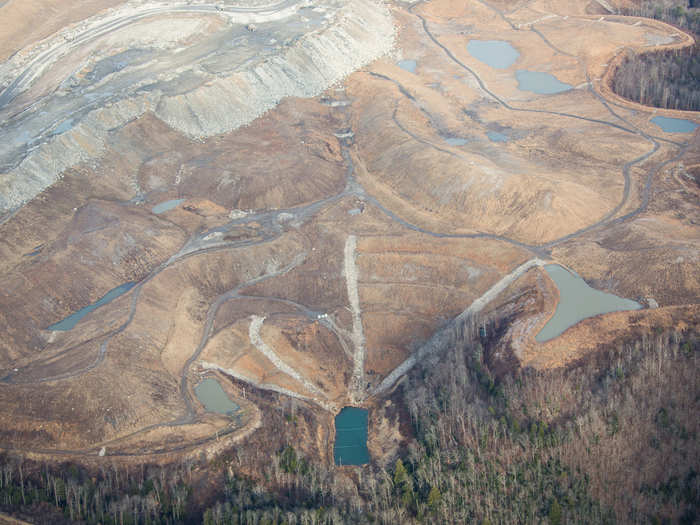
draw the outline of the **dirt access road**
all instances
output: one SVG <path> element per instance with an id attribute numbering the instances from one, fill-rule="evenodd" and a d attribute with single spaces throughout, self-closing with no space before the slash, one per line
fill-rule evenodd
<path id="1" fill-rule="evenodd" d="M 293 397 L 326 414 L 335 412 L 343 402 L 358 404 L 382 396 L 418 361 L 427 358 L 449 338 L 449 324 L 479 313 L 532 269 L 556 258 L 564 250 L 587 250 L 605 276 L 607 255 L 589 248 L 606 245 L 605 235 L 651 223 L 649 213 L 660 214 L 657 189 L 667 167 L 693 152 L 692 137 L 661 136 L 646 124 L 645 115 L 633 114 L 595 89 L 584 59 L 557 39 L 563 25 L 589 28 L 591 17 L 522 12 L 542 8 L 537 1 L 508 13 L 484 2 L 470 3 L 451 20 L 439 15 L 449 2 L 442 0 L 395 8 L 405 35 L 404 53 L 422 57 L 418 73 L 412 76 L 384 58 L 314 102 L 290 101 L 244 130 L 218 137 L 222 150 L 247 150 L 250 163 L 232 165 L 225 159 L 210 170 L 214 154 L 200 155 L 188 166 L 179 155 L 185 147 L 166 143 L 177 140 L 163 131 L 163 151 L 116 153 L 99 169 L 116 169 L 114 186 L 120 183 L 119 169 L 137 175 L 141 202 L 126 190 L 100 189 L 99 195 L 118 203 L 118 220 L 147 215 L 141 201 L 180 197 L 188 203 L 154 219 L 186 233 L 177 248 L 152 266 L 125 297 L 124 319 L 109 331 L 100 331 L 100 320 L 111 319 L 111 305 L 97 310 L 58 346 L 50 344 L 4 374 L 0 387 L 9 391 L 68 392 L 81 384 L 88 393 L 97 378 L 128 361 L 145 363 L 134 375 L 134 384 L 161 373 L 168 381 L 167 412 L 155 416 L 135 401 L 125 402 L 124 417 L 130 428 L 82 447 L 10 446 L 12 450 L 45 454 L 96 456 L 104 445 L 108 455 L 139 456 L 208 448 L 219 436 L 244 431 L 239 425 L 208 419 L 192 392 L 201 370 L 217 369 L 254 388 Z M 557 97 L 524 97 L 514 89 L 510 72 L 498 76 L 466 55 L 454 25 L 482 19 L 487 39 L 504 30 L 518 44 L 557 57 L 551 61 L 573 77 L 587 80 L 583 87 Z M 527 221 L 554 224 L 549 214 L 557 205 L 566 210 L 584 198 L 562 191 L 570 168 L 599 177 L 588 184 L 609 205 L 601 211 L 558 221 L 562 234 L 538 240 L 539 232 L 518 230 Z M 175 312 L 186 311 L 197 338 L 178 350 L 182 365 L 171 378 L 158 368 L 161 323 L 182 321 Z M 550 208 L 526 209 L 516 198 L 492 196 L 525 175 L 508 166 L 521 163 L 544 171 L 541 195 L 550 194 Z M 455 129 L 477 130 L 486 122 L 499 121 L 514 139 L 496 148 L 485 141 L 458 149 L 440 138 Z M 346 398 L 333 398 L 319 379 L 329 348 L 348 360 Z M 313 180 L 316 170 L 301 170 L 295 163 L 252 169 L 269 146 L 281 161 L 296 155 L 323 159 L 336 181 Z M 268 304 L 280 306 L 285 321 L 318 325 L 330 334 L 318 348 L 299 344 L 294 331 L 272 319 Z M 291 203 L 279 188 L 296 168 L 323 190 L 321 198 Z M 466 193 L 462 202 L 446 191 L 436 206 L 430 199 L 434 188 L 474 188 L 471 178 L 486 162 L 499 190 Z M 34 57 L 4 95 L 7 104 L 19 101 L 43 66 L 63 53 Z M 143 13 L 105 23 L 64 44 L 68 50 L 153 14 Z M 171 430 L 189 433 L 190 426 L 200 429 L 176 444 L 124 447 Z M 39 257 L 48 262 L 77 237 L 69 225 L 64 241 L 46 241 Z M 613 140 L 630 145 L 625 151 L 600 161 L 593 145 Z M 243 186 L 272 171 L 277 175 L 244 204 Z M 123 134 L 139 147 L 150 130 L 137 119 Z M 287 242 L 284 256 L 255 255 L 258 265 L 245 266 L 248 254 Z M 398 240 L 431 243 L 437 253 L 402 252 Z M 82 351 L 81 364 L 65 372 L 53 364 Z M 220 353 L 207 354 L 215 338 L 224 331 L 232 338 Z M 510 214 L 519 227 L 502 232 L 495 213 Z M 417 168 L 381 161 L 397 151 Z M 484 201 L 483 212 L 460 216 L 461 207 Z M 7 281 L 19 290 L 27 274 L 8 274 Z M 574 126 L 582 140 L 560 141 L 561 135 Z M 168 287 L 181 287 L 193 293 L 170 299 Z M 28 211 L 22 209 L 2 226 L 8 229 Z M 397 336 L 409 330 L 417 346 L 407 344 Z M 307 124 L 321 113 L 328 127 Z M 290 134 L 282 136 L 285 121 L 292 122 Z M 426 188 L 417 198 L 409 193 L 415 187 Z M 206 4 L 206 13 L 221 12 L 212 4 Z M 372 143 L 381 145 L 382 155 L 372 152 Z M 205 423 L 219 428 L 203 435 Z M 15 267 L 30 268 L 30 257 Z M 175 279 L 171 285 L 161 283 L 166 275 Z M 490 20 L 479 8 L 496 13 Z M 115 406 L 116 395 L 103 403 Z M 527 191 L 533 178 L 520 185 Z M 194 181 L 182 187 L 181 177 Z M 242 216 L 231 209 L 248 209 Z"/>

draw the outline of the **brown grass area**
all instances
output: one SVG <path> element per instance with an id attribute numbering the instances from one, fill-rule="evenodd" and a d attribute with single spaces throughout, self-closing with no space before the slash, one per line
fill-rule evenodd
<path id="1" fill-rule="evenodd" d="M 432 232 L 450 234 L 493 233 L 538 245 L 594 223 L 620 203 L 624 186 L 622 165 L 651 148 L 641 136 L 580 119 L 507 110 L 485 94 L 470 75 L 427 38 L 417 17 L 395 5 L 401 58 L 417 59 L 416 75 L 385 58 L 350 76 L 345 85 L 350 106 L 331 108 L 320 99 L 288 99 L 246 128 L 202 142 L 188 140 L 149 114 L 112 133 L 103 158 L 72 170 L 0 227 L 0 367 L 26 367 L 21 377 L 34 379 L 77 370 L 94 361 L 105 331 L 119 327 L 130 314 L 131 294 L 109 304 L 67 333 L 49 335 L 45 328 L 125 282 L 142 279 L 180 249 L 191 235 L 228 223 L 230 212 L 289 209 L 338 194 L 345 186 L 346 164 L 334 132 L 351 126 L 356 137 L 347 148 L 363 190 L 402 219 Z M 366 381 L 374 385 L 441 327 L 532 254 L 509 243 L 488 239 L 439 238 L 413 231 L 383 213 L 359 192 L 327 204 L 317 215 L 288 223 L 269 216 L 231 228 L 221 240 L 249 240 L 247 245 L 188 257 L 144 283 L 131 325 L 109 342 L 103 364 L 84 376 L 33 385 L 3 385 L 0 389 L 0 437 L 5 444 L 30 449 L 95 447 L 103 443 L 123 453 L 198 442 L 209 452 L 232 447 L 269 461 L 269 452 L 290 437 L 309 440 L 306 450 L 330 457 L 330 412 L 251 385 L 264 383 L 312 397 L 302 384 L 279 370 L 249 341 L 250 316 L 266 316 L 261 337 L 282 359 L 339 404 L 344 399 L 353 365 L 334 334 L 284 299 L 329 316 L 343 333 L 353 328 L 342 261 L 347 235 L 356 235 L 361 315 L 367 350 Z M 656 174 L 647 211 L 631 220 L 600 228 L 552 249 L 552 259 L 574 269 L 596 288 L 636 299 L 654 298 L 660 309 L 616 313 L 585 320 L 550 342 L 537 344 L 533 336 L 553 313 L 559 293 L 540 268 L 527 273 L 488 306 L 486 314 L 508 319 L 496 358 L 538 368 L 561 367 L 630 332 L 697 326 L 700 285 L 696 180 L 690 180 L 700 160 L 696 137 L 682 166 L 677 163 Z M 614 109 L 635 125 L 648 126 L 649 109 L 616 99 L 607 86 L 622 46 L 644 46 L 646 32 L 665 35 L 678 31 L 662 23 L 586 15 L 589 3 L 558 0 L 496 3 L 520 29 L 515 31 L 492 10 L 475 1 L 436 0 L 418 7 L 438 40 L 481 77 L 487 87 L 514 107 L 569 113 L 620 124 L 585 86 L 587 72 L 602 95 L 624 107 Z M 208 310 L 219 295 L 292 263 L 303 254 L 303 261 L 290 271 L 239 291 L 257 299 L 233 299 L 220 307 L 210 339 L 200 358 L 248 379 L 223 381 L 235 400 L 248 388 L 245 427 L 220 442 L 203 441 L 229 423 L 196 407 L 198 419 L 191 425 L 140 430 L 184 416 L 179 380 L 184 364 L 199 345 Z M 25 3 L 12 0 L 0 9 L 0 57 L 114 2 L 90 0 L 71 7 L 49 0 Z M 405 422 L 389 405 L 372 416 L 372 456 L 394 457 Z M 493 70 L 470 55 L 465 46 L 470 38 L 509 40 L 522 58 L 508 70 Z M 516 69 L 548 71 L 577 88 L 555 96 L 539 96 L 517 89 Z M 674 154 L 675 146 L 666 145 L 647 162 L 632 169 L 630 198 L 620 214 L 638 207 L 649 168 Z M 186 202 L 161 216 L 150 213 L 154 204 L 179 197 Z M 508 143 L 491 143 L 488 131 L 507 133 Z M 297 408 L 304 405 L 298 426 L 284 416 Z M 444 137 L 469 138 L 465 146 L 450 146 Z M 196 362 L 188 374 L 190 388 L 201 372 Z M 689 46 L 688 34 L 670 46 Z M 530 24 L 563 53 L 547 45 Z M 267 234 L 273 239 L 256 245 Z"/>

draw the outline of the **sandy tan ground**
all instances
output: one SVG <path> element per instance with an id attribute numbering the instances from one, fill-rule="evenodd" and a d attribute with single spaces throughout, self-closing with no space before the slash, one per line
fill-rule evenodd
<path id="1" fill-rule="evenodd" d="M 301 428 L 318 449 L 328 452 L 331 414 L 352 399 L 361 399 L 436 332 L 521 264 L 536 257 L 567 265 L 596 288 L 661 308 L 610 314 L 585 320 L 543 345 L 533 339 L 557 306 L 558 291 L 542 269 L 534 267 L 513 282 L 483 310 L 486 318 L 509 320 L 496 353 L 506 366 L 556 367 L 627 334 L 650 328 L 697 326 L 700 283 L 699 139 L 696 135 L 664 134 L 649 121 L 656 112 L 610 96 L 606 73 L 623 46 L 646 47 L 650 38 L 674 36 L 668 47 L 688 45 L 688 38 L 665 24 L 600 15 L 598 3 L 545 0 L 510 2 L 434 0 L 414 7 L 391 6 L 399 31 L 395 54 L 381 59 L 315 99 L 288 99 L 247 127 L 200 142 L 186 138 L 149 114 L 113 131 L 102 159 L 80 164 L 0 226 L 0 438 L 5 447 L 36 454 L 95 458 L 103 445 L 109 454 L 168 456 L 205 450 L 211 453 L 266 433 L 271 411 L 299 404 L 317 415 L 318 421 Z M 12 0 L 0 8 L 1 57 L 111 3 L 86 2 L 27 32 L 20 23 L 3 32 L 2 25 L 59 4 Z M 239 421 L 206 412 L 191 390 L 205 374 L 214 374 L 243 410 Z M 470 39 L 511 41 L 521 59 L 507 70 L 495 70 L 471 56 L 465 47 Z M 379 437 L 371 445 L 373 454 L 391 454 L 400 441 L 400 426 L 385 398 L 365 401 L 387 417 L 371 416 Z M 547 97 L 519 90 L 515 70 L 548 71 L 575 89 Z M 139 283 L 129 293 L 93 312 L 67 333 L 46 328 L 126 282 Z M 155 215 L 153 206 L 173 198 L 184 201 L 170 211 Z M 356 285 L 362 333 L 359 338 L 350 293 Z M 415 74 L 396 66 L 397 59 L 416 59 Z M 488 131 L 506 134 L 509 142 L 491 142 Z M 348 275 L 348 253 L 352 254 L 358 275 Z M 460 147 L 444 140 L 456 136 L 468 141 Z M 345 250 L 350 236 L 356 239 L 355 250 Z"/>
<path id="2" fill-rule="evenodd" d="M 37 0 L 29 2 L 21 0 L 8 0 L 0 4 L 0 60 L 4 60 L 13 53 L 32 43 L 47 37 L 68 25 L 84 19 L 102 10 L 122 4 L 124 0 L 88 0 L 77 2 L 67 2 L 59 0 Z"/>

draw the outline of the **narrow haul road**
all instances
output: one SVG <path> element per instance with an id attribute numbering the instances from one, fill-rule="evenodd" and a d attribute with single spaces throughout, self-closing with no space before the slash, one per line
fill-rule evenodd
<path id="1" fill-rule="evenodd" d="M 300 265 L 306 258 L 306 254 L 298 254 L 291 263 L 276 271 L 270 272 L 240 284 L 231 290 L 220 295 L 214 300 L 207 313 L 206 319 L 201 339 L 199 344 L 193 353 L 188 359 L 183 367 L 180 382 L 180 393 L 186 405 L 187 413 L 181 418 L 169 424 L 165 422 L 165 426 L 188 424 L 195 420 L 196 413 L 188 385 L 188 374 L 193 363 L 198 359 L 209 340 L 211 336 L 217 312 L 224 303 L 230 300 L 237 298 L 239 291 L 254 285 L 285 274 Z"/>
<path id="2" fill-rule="evenodd" d="M 165 270 L 186 259 L 218 251 L 238 249 L 268 243 L 281 236 L 287 224 L 308 221 L 326 207 L 348 196 L 357 194 L 358 188 L 353 176 L 354 166 L 350 164 L 346 172 L 346 183 L 344 189 L 337 194 L 299 207 L 250 214 L 199 234 L 188 240 L 179 251 L 157 267 L 131 290 L 130 312 L 126 321 L 118 328 L 95 339 L 105 338 L 100 344 L 97 359 L 85 368 L 67 373 L 35 379 L 20 379 L 24 369 L 9 373 L 0 380 L 0 384 L 36 384 L 69 379 L 79 377 L 93 370 L 103 362 L 111 339 L 125 331 L 134 319 L 143 286 Z M 240 294 L 241 290 L 287 273 L 302 263 L 306 256 L 302 253 L 297 255 L 292 263 L 274 272 L 270 272 L 240 284 L 215 298 L 208 310 L 200 342 L 186 362 L 180 375 L 180 395 L 185 406 L 185 413 L 175 420 L 146 426 L 130 434 L 111 441 L 83 449 L 21 449 L 22 452 L 76 456 L 81 455 L 96 455 L 103 446 L 110 448 L 137 435 L 160 428 L 183 426 L 195 423 L 197 419 L 195 406 L 190 392 L 188 380 L 191 366 L 198 358 L 211 337 L 215 318 L 219 308 L 227 301 L 252 297 Z M 221 242 L 212 237 L 212 233 L 225 233 L 233 227 L 247 223 L 259 223 L 265 232 L 261 239 L 229 242 Z M 146 454 L 163 454 L 186 449 L 204 444 L 236 431 L 236 427 L 232 426 L 207 438 L 173 447 L 146 451 L 137 451 L 132 454 L 110 452 L 109 455 L 128 456 L 140 456 Z M 346 352 L 348 346 L 344 341 L 344 336 L 330 320 L 324 319 L 324 324 L 335 333 Z M 307 307 L 282 298 L 266 297 L 264 299 L 284 302 L 298 306 L 307 315 L 314 315 Z M 54 355 L 49 359 L 54 360 L 80 345 L 76 345 Z M 237 378 L 260 388 L 266 388 L 246 378 Z M 28 366 L 45 364 L 45 360 Z M 325 410 L 331 407 L 320 404 Z M 291 220 L 279 220 L 290 216 Z M 312 402 L 317 400 L 307 399 Z"/>
<path id="3" fill-rule="evenodd" d="M 665 166 L 680 159 L 688 148 L 688 144 L 681 144 L 649 135 L 613 111 L 607 100 L 594 90 L 595 95 L 611 114 L 629 127 L 612 122 L 564 112 L 517 107 L 512 105 L 488 88 L 478 73 L 461 61 L 431 33 L 427 20 L 420 14 L 413 11 L 424 1 L 422 0 L 411 5 L 408 10 L 420 20 L 422 28 L 428 38 L 446 54 L 448 58 L 470 74 L 475 79 L 481 90 L 503 107 L 511 111 L 543 114 L 580 120 L 617 129 L 623 132 L 641 136 L 652 144 L 649 151 L 623 165 L 622 170 L 624 181 L 623 194 L 619 203 L 603 217 L 589 225 L 552 241 L 536 245 L 531 245 L 503 236 L 482 233 L 471 235 L 440 234 L 428 231 L 406 222 L 379 204 L 373 197 L 369 199 L 396 221 L 411 229 L 434 236 L 458 238 L 488 238 L 500 240 L 517 245 L 540 256 L 546 256 L 551 248 L 609 224 L 616 224 L 630 219 L 645 211 L 648 205 L 654 177 Z M 616 218 L 617 214 L 627 205 L 630 196 L 631 182 L 630 172 L 631 168 L 645 161 L 660 149 L 660 139 L 680 148 L 677 154 L 669 159 L 649 168 L 646 180 L 642 190 L 641 202 L 638 207 L 624 215 Z M 453 155 L 455 153 L 439 147 L 415 135 L 397 120 L 395 111 L 392 119 L 400 129 L 414 139 L 440 151 Z M 416 102 L 408 90 L 397 81 L 385 75 L 372 73 L 373 76 L 395 83 L 399 87 L 399 91 L 411 101 Z M 502 11 L 481 0 L 477 0 L 482 4 L 497 12 L 513 29 L 518 29 L 505 15 Z M 553 47 L 547 39 L 543 37 L 543 41 Z"/>
<path id="4" fill-rule="evenodd" d="M 437 332 L 412 355 L 386 376 L 382 382 L 371 391 L 373 396 L 379 395 L 392 387 L 400 377 L 404 375 L 419 362 L 443 348 L 449 340 L 454 326 L 477 314 L 511 284 L 532 268 L 538 266 L 543 266 L 548 261 L 536 258 L 523 263 L 496 283 L 446 326 Z"/>
<path id="5" fill-rule="evenodd" d="M 208 310 L 200 343 L 184 365 L 180 377 L 180 394 L 185 406 L 185 413 L 180 417 L 172 421 L 145 426 L 137 431 L 122 437 L 84 449 L 22 449 L 22 452 L 30 452 L 44 454 L 71 455 L 96 455 L 102 447 L 112 448 L 122 442 L 140 434 L 160 428 L 175 427 L 193 424 L 197 422 L 197 415 L 189 388 L 188 381 L 191 366 L 199 357 L 210 337 L 217 312 L 221 305 L 237 296 L 238 291 L 264 281 L 287 273 L 303 262 L 305 256 L 297 256 L 293 262 L 278 270 L 260 276 L 240 284 L 233 289 L 218 296 Z M 213 436 L 177 446 L 144 452 L 140 451 L 132 453 L 111 453 L 108 455 L 129 456 L 138 456 L 146 454 L 164 454 L 187 449 L 207 443 L 238 430 L 238 426 L 232 423 L 228 428 L 217 431 Z M 118 334 L 125 329 L 133 318 L 139 294 L 135 293 L 132 297 L 132 310 L 129 320 L 119 330 Z M 94 365 L 68 376 L 73 377 L 82 375 L 96 366 Z M 60 377 L 28 382 L 30 383 L 65 379 L 69 377 Z M 109 335 L 110 340 L 117 333 Z M 107 345 L 108 339 L 102 344 Z"/>
<path id="6" fill-rule="evenodd" d="M 647 209 L 651 193 L 654 176 L 667 165 L 680 159 L 689 147 L 688 143 L 682 144 L 650 135 L 631 123 L 612 109 L 609 102 L 592 87 L 589 78 L 589 88 L 595 96 L 613 116 L 623 122 L 626 126 L 606 121 L 573 114 L 553 111 L 515 107 L 490 90 L 478 73 L 462 62 L 432 34 L 424 17 L 414 12 L 415 7 L 424 2 L 420 1 L 410 6 L 409 11 L 420 19 L 423 30 L 433 43 L 443 50 L 450 59 L 469 73 L 477 82 L 480 88 L 503 107 L 511 111 L 547 114 L 558 117 L 571 118 L 611 127 L 627 133 L 640 135 L 652 144 L 651 149 L 642 155 L 625 163 L 622 168 L 624 183 L 623 195 L 620 202 L 602 218 L 588 226 L 549 242 L 533 246 L 519 243 L 511 239 L 501 238 L 500 240 L 516 244 L 532 252 L 546 256 L 547 252 L 554 246 L 574 239 L 586 233 L 604 226 L 621 223 L 638 215 Z M 497 283 L 456 318 L 446 327 L 436 333 L 412 355 L 391 372 L 372 392 L 373 396 L 379 395 L 393 386 L 399 378 L 409 371 L 417 363 L 433 353 L 445 345 L 455 324 L 477 313 L 509 285 L 534 266 L 541 266 L 547 262 L 537 258 L 524 263 Z M 649 168 L 641 194 L 641 202 L 635 209 L 621 216 L 615 217 L 622 210 L 629 200 L 631 182 L 630 171 L 632 167 L 645 161 L 660 149 L 660 141 L 669 143 L 679 148 L 678 152 L 672 157 Z M 454 152 L 439 147 L 417 136 L 398 121 L 396 107 L 392 117 L 397 127 L 417 141 L 450 155 L 455 155 Z M 373 198 L 367 198 L 390 217 L 408 228 L 437 236 L 449 236 L 426 231 L 401 219 L 385 208 Z M 417 102 L 409 91 L 397 81 L 385 75 L 370 73 L 374 76 L 392 82 L 398 86 L 400 92 L 412 102 Z M 502 11 L 481 0 L 477 1 L 497 12 L 513 29 L 518 29 L 505 15 Z M 533 25 L 531 29 L 549 46 L 556 51 L 572 56 L 558 49 L 540 32 Z M 424 113 L 426 108 L 420 107 Z M 484 235 L 489 238 L 495 237 Z"/>
<path id="7" fill-rule="evenodd" d="M 601 227 L 626 221 L 647 209 L 654 177 L 665 166 L 681 157 L 689 146 L 646 134 L 612 110 L 609 102 L 593 90 L 600 101 L 621 124 L 568 113 L 516 107 L 511 105 L 489 89 L 477 73 L 459 60 L 432 34 L 425 17 L 412 11 L 419 4 L 413 4 L 409 10 L 419 19 L 428 38 L 454 62 L 474 77 L 480 88 L 503 107 L 511 111 L 545 114 L 563 118 L 582 120 L 644 137 L 653 145 L 648 152 L 626 163 L 622 168 L 625 184 L 622 199 L 616 207 L 595 223 L 548 243 L 530 245 L 508 237 L 486 233 L 456 234 L 431 231 L 410 223 L 397 215 L 364 190 L 354 177 L 354 164 L 346 146 L 341 149 L 347 165 L 346 187 L 337 194 L 297 208 L 261 212 L 237 219 L 193 237 L 175 254 L 155 269 L 131 291 L 129 314 L 124 324 L 94 340 L 101 340 L 96 360 L 83 369 L 54 376 L 28 380 L 20 379 L 22 371 L 11 373 L 0 379 L 0 384 L 32 384 L 69 379 L 84 375 L 99 366 L 104 360 L 111 340 L 126 330 L 134 318 L 143 286 L 162 271 L 187 258 L 222 250 L 231 250 L 263 244 L 278 238 L 285 232 L 279 217 L 283 214 L 291 214 L 298 223 L 309 220 L 326 207 L 348 196 L 355 196 L 373 205 L 391 220 L 407 229 L 440 238 L 488 239 L 506 242 L 532 253 L 535 257 L 514 269 L 469 306 L 445 328 L 435 333 L 431 339 L 387 376 L 369 395 L 381 395 L 418 362 L 432 354 L 449 338 L 451 326 L 478 313 L 504 289 L 530 269 L 544 264 L 550 248 Z M 23 451 L 61 455 L 96 455 L 101 446 L 111 446 L 131 437 L 159 428 L 189 425 L 198 420 L 188 381 L 192 365 L 197 361 L 212 335 L 216 315 L 220 307 L 227 301 L 254 297 L 241 294 L 241 290 L 254 284 L 289 272 L 303 262 L 304 254 L 298 254 L 294 261 L 281 269 L 260 276 L 216 297 L 209 307 L 199 343 L 184 365 L 180 378 L 180 393 L 186 413 L 172 421 L 151 425 L 111 442 L 80 450 L 35 449 Z M 135 15 L 106 23 L 57 49 L 49 50 L 33 59 L 21 75 L 0 94 L 0 107 L 9 103 L 20 93 L 28 88 L 44 67 L 75 45 L 83 43 L 145 17 L 168 12 L 207 11 L 221 13 L 214 3 L 200 6 L 183 6 Z M 660 149 L 660 140 L 680 148 L 675 156 L 649 169 L 638 207 L 624 215 L 616 217 L 629 201 L 631 168 L 645 161 Z M 250 222 L 260 222 L 265 232 L 260 239 L 234 242 L 211 241 L 211 234 L 228 231 L 234 226 Z M 321 320 L 337 336 L 347 355 L 356 358 L 355 365 L 362 360 L 357 348 L 349 349 L 348 342 L 357 342 L 357 336 L 341 331 L 331 320 Z M 146 453 L 155 454 L 183 450 L 212 441 L 216 438 L 212 436 L 195 441 Z M 414 139 L 451 155 L 456 154 L 418 137 L 399 121 L 394 110 L 393 119 L 395 124 Z M 261 299 L 285 302 L 296 307 L 309 318 L 318 315 L 303 305 L 279 297 L 255 297 Z M 371 73 L 376 77 L 395 83 L 403 95 L 412 100 L 416 100 L 399 82 L 384 75 Z M 270 12 L 294 7 L 298 2 L 287 0 L 265 9 Z M 557 49 L 540 32 L 532 28 L 548 46 Z M 232 426 L 218 433 L 221 437 L 237 430 Z M 54 359 L 76 348 L 72 347 L 50 357 Z M 502 12 L 479 0 L 496 11 L 513 27 Z M 237 12 L 263 12 L 252 8 L 248 10 L 229 10 Z M 144 455 L 143 451 L 132 454 L 120 453 L 115 455 Z M 34 366 L 44 363 L 37 361 Z"/>

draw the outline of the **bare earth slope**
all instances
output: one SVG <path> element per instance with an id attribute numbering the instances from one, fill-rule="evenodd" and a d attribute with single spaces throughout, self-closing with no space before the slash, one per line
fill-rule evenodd
<path id="1" fill-rule="evenodd" d="M 345 404 L 373 407 L 413 365 L 447 342 L 453 320 L 508 318 L 499 349 L 506 366 L 556 367 L 637 326 L 697 326 L 700 295 L 699 133 L 665 133 L 649 119 L 656 114 L 679 116 L 610 99 L 603 79 L 607 66 L 623 46 L 687 45 L 691 38 L 661 23 L 590 13 L 584 2 L 546 1 L 502 2 L 435 0 L 415 4 L 330 0 L 316 4 L 287 2 L 84 3 L 12 43 L 13 30 L 0 31 L 0 208 L 0 441 L 3 447 L 34 454 L 88 458 L 213 453 L 239 440 L 264 440 L 264 412 L 295 402 L 307 405 L 319 416 L 316 437 L 304 445 L 327 459 L 330 418 Z M 552 261 L 574 270 L 595 288 L 641 302 L 643 310 L 602 315 L 578 323 L 550 342 L 537 343 L 534 336 L 553 314 L 560 294 L 541 266 Z M 232 418 L 206 411 L 193 390 L 204 376 L 216 377 L 242 410 Z M 519 54 L 512 64 L 499 70 L 474 57 L 466 47 L 470 40 L 507 40 Z M 517 75 L 525 70 L 551 74 L 571 88 L 552 95 L 522 90 Z M 50 327 L 122 285 L 130 288 L 65 331 Z M 9 1 L 0 12 L 22 20 L 19 2 Z M 48 10 L 50 2 L 29 2 L 22 10 Z M 682 115 L 700 124 L 699 114 Z"/>

